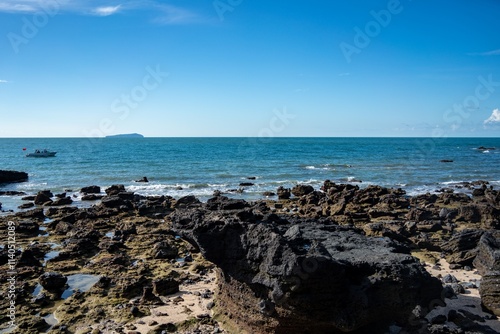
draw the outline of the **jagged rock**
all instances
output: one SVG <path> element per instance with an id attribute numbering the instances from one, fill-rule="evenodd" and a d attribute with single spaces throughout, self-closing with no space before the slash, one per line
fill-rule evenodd
<path id="1" fill-rule="evenodd" d="M 465 205 L 459 207 L 457 216 L 454 220 L 461 221 L 462 221 L 470 223 L 477 223 L 481 221 L 481 215 L 479 210 L 477 206 L 475 205 Z"/>
<path id="2" fill-rule="evenodd" d="M 0 191 L 0 196 L 22 196 L 27 194 L 25 192 L 17 191 Z M 24 198 L 25 197 L 21 198 L 24 199 Z"/>
<path id="3" fill-rule="evenodd" d="M 464 230 L 453 235 L 451 239 L 441 245 L 441 249 L 446 255 L 446 260 L 451 264 L 459 264 L 463 266 L 467 265 L 470 266 L 476 256 L 477 252 L 477 246 L 482 235 L 485 232 L 481 230 Z"/>
<path id="4" fill-rule="evenodd" d="M 313 187 L 309 185 L 300 184 L 295 186 L 294 186 L 291 191 L 291 192 L 294 196 L 299 197 L 306 195 L 313 192 L 314 190 L 314 188 Z"/>
<path id="5" fill-rule="evenodd" d="M 487 232 L 482 235 L 482 236 L 479 242 L 477 258 L 474 261 L 474 265 L 482 276 L 482 281 L 479 290 L 482 302 L 484 306 L 496 315 L 500 316 L 500 232 L 491 233 Z"/>
<path id="6" fill-rule="evenodd" d="M 255 185 L 254 183 L 248 182 L 243 182 L 238 185 L 241 187 L 246 187 Z"/>
<path id="7" fill-rule="evenodd" d="M 151 255 L 156 259 L 175 259 L 178 255 L 178 250 L 176 246 L 172 244 L 169 240 L 166 240 L 159 242 L 154 245 L 151 251 Z"/>
<path id="8" fill-rule="evenodd" d="M 170 217 L 176 231 L 198 246 L 205 258 L 220 267 L 219 287 L 217 299 L 220 310 L 231 310 L 233 323 L 243 330 L 262 333 L 290 333 L 317 332 L 340 333 L 364 329 L 374 329 L 396 321 L 405 324 L 417 304 L 426 308 L 431 300 L 439 298 L 442 288 L 440 282 L 427 273 L 418 260 L 409 255 L 409 249 L 385 238 L 368 238 L 352 228 L 329 225 L 327 221 L 317 223 L 311 220 L 289 219 L 288 224 L 275 224 L 268 220 L 254 223 L 242 222 L 234 214 L 204 211 L 199 209 L 176 210 Z"/>
<path id="9" fill-rule="evenodd" d="M 482 235 L 478 243 L 478 252 L 476 257 L 473 263 L 475 268 L 478 270 L 479 274 L 484 275 L 490 271 L 496 271 L 500 272 L 500 239 L 496 238 L 491 232 L 486 232 L 482 234 Z M 495 232 L 496 236 L 500 236 L 500 232 Z"/>
<path id="10" fill-rule="evenodd" d="M 134 192 L 130 192 L 124 191 L 125 192 L 120 192 L 115 196 L 117 196 L 122 199 L 125 200 L 131 201 L 135 199 L 135 196 Z"/>
<path id="11" fill-rule="evenodd" d="M 62 197 L 64 198 L 59 198 L 54 201 L 49 205 L 54 206 L 59 206 L 68 205 L 72 203 L 74 201 L 70 198 L 72 197 Z"/>
<path id="12" fill-rule="evenodd" d="M 125 192 L 125 186 L 120 184 L 121 185 L 113 185 L 106 189 L 105 190 L 106 194 L 109 196 L 118 195 L 118 193 L 123 192 Z"/>
<path id="13" fill-rule="evenodd" d="M 17 207 L 20 209 L 26 209 L 31 208 L 35 206 L 35 204 L 31 202 L 27 202 L 29 203 L 24 203 Z M 1 207 L 1 202 L 0 204 L 0 209 Z"/>
<path id="14" fill-rule="evenodd" d="M 16 232 L 30 235 L 34 235 L 38 234 L 39 230 L 39 224 L 31 220 L 24 220 L 16 223 Z"/>
<path id="15" fill-rule="evenodd" d="M 105 196 L 101 195 L 90 194 L 82 196 L 81 200 L 84 201 L 93 201 L 102 199 Z"/>
<path id="16" fill-rule="evenodd" d="M 240 210 L 246 208 L 244 207 L 249 207 L 249 205 L 246 201 L 239 199 L 231 199 L 225 196 L 218 196 L 208 199 L 206 205 L 207 209 L 212 210 Z"/>
<path id="17" fill-rule="evenodd" d="M 289 188 L 285 188 L 282 186 L 280 186 L 277 190 L 277 194 L 279 199 L 289 199 L 291 195 L 291 190 Z"/>
<path id="18" fill-rule="evenodd" d="M 185 196 L 178 199 L 175 204 L 174 206 L 175 208 L 191 206 L 192 205 L 201 204 L 201 203 L 195 196 L 189 195 L 190 196 Z"/>
<path id="19" fill-rule="evenodd" d="M 0 184 L 3 183 L 10 183 L 23 182 L 27 180 L 29 175 L 25 172 L 12 171 L 4 170 L 0 170 Z"/>
<path id="20" fill-rule="evenodd" d="M 43 190 L 45 191 L 39 191 L 36 196 L 34 202 L 34 203 L 38 205 L 42 205 L 46 203 L 51 203 L 52 201 L 53 194 L 48 190 Z"/>
<path id="21" fill-rule="evenodd" d="M 145 304 L 149 305 L 156 304 L 162 304 L 162 302 L 160 298 L 153 294 L 153 290 L 152 286 L 144 286 L 143 289 L 143 293 L 141 298 L 139 302 L 141 304 Z"/>
<path id="22" fill-rule="evenodd" d="M 39 282 L 42 286 L 45 289 L 49 291 L 57 291 L 63 289 L 67 281 L 67 277 L 59 273 L 53 272 L 46 272 L 39 277 Z"/>
<path id="23" fill-rule="evenodd" d="M 34 251 L 30 249 L 27 249 L 22 252 L 17 264 L 19 267 L 26 266 L 37 267 L 41 267 L 42 265 L 39 260 L 35 257 L 35 255 Z"/>
<path id="24" fill-rule="evenodd" d="M 30 218 L 34 219 L 43 220 L 45 217 L 44 212 L 42 208 L 36 208 L 36 209 L 25 211 L 19 212 L 15 214 L 16 217 L 25 218 Z"/>
<path id="25" fill-rule="evenodd" d="M 84 194 L 99 194 L 101 192 L 101 188 L 99 186 L 95 186 L 89 186 L 81 188 L 80 192 Z"/>
<path id="26" fill-rule="evenodd" d="M 101 201 L 101 205 L 107 208 L 118 208 L 125 207 L 129 206 L 129 202 L 116 195 L 111 195 L 113 196 L 107 196 L 103 197 Z"/>
<path id="27" fill-rule="evenodd" d="M 165 296 L 173 294 L 179 292 L 179 281 L 173 278 L 167 278 L 162 278 L 153 280 L 153 292 L 159 296 Z"/>

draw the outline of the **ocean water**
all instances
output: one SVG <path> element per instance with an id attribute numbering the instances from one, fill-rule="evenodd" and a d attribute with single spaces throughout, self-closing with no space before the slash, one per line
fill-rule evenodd
<path id="1" fill-rule="evenodd" d="M 291 187 L 299 183 L 307 183 L 318 189 L 325 179 L 329 179 L 335 182 L 354 183 L 362 187 L 372 184 L 405 189 L 410 195 L 434 191 L 466 181 L 487 180 L 495 187 L 500 187 L 500 138 L 45 138 L 41 139 L 1 138 L 0 143 L 0 169 L 24 171 L 29 174 L 29 182 L 0 185 L 0 191 L 14 190 L 34 194 L 41 190 L 48 189 L 55 193 L 66 192 L 75 199 L 77 205 L 81 204 L 79 191 L 83 186 L 96 185 L 104 188 L 114 184 L 124 184 L 128 190 L 145 195 L 168 195 L 176 197 L 195 195 L 206 201 L 215 190 L 226 191 L 238 189 L 241 182 L 253 182 L 254 186 L 244 187 L 244 193 L 235 193 L 230 196 L 251 200 L 261 198 L 264 191 L 275 191 L 280 186 Z M 25 153 L 44 148 L 57 151 L 57 156 L 52 158 L 27 158 Z M 4 210 L 15 210 L 21 202 L 20 197 L 0 196 Z M 150 183 L 139 183 L 134 181 L 146 176 Z M 497 149 L 479 150 L 480 146 Z M 453 163 L 443 163 L 444 158 Z"/>

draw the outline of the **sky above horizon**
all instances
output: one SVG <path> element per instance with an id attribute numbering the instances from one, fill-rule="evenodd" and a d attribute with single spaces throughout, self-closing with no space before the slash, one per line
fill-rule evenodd
<path id="1" fill-rule="evenodd" d="M 477 137 L 485 136 L 496 137 L 500 134 L 500 37 L 497 31 L 500 1 L 494 0 L 432 2 L 428 0 L 342 1 L 283 1 L 215 0 L 170 1 L 148 0 L 126 1 L 104 0 L 0 0 L 0 137 L 93 137 L 136 132 L 149 137 L 207 136 L 280 137 L 300 136 Z"/>

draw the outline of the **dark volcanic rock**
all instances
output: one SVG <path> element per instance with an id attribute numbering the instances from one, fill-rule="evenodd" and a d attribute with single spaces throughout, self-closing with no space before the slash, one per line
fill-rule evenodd
<path id="1" fill-rule="evenodd" d="M 0 196 L 23 196 L 27 194 L 25 192 L 15 191 L 0 191 Z M 22 198 L 23 200 L 25 199 L 23 198 Z M 34 200 L 34 197 L 33 198 Z"/>
<path id="2" fill-rule="evenodd" d="M 102 206 L 103 206 L 107 208 L 119 208 L 123 206 L 128 206 L 129 204 L 128 202 L 117 195 L 113 195 L 111 196 L 106 196 L 102 198 L 101 202 Z"/>
<path id="3" fill-rule="evenodd" d="M 43 205 L 43 204 L 52 202 L 52 199 L 53 195 L 49 190 L 45 190 L 43 191 L 39 191 L 36 196 L 34 200 L 34 203 L 38 205 Z"/>
<path id="4" fill-rule="evenodd" d="M 500 272 L 500 240 L 496 238 L 493 234 L 489 232 L 485 232 L 481 237 L 478 246 L 478 251 L 477 256 L 474 260 L 474 267 L 478 270 L 479 274 L 484 275 L 490 271 L 495 271 Z M 500 233 L 496 232 L 497 236 Z"/>
<path id="5" fill-rule="evenodd" d="M 159 296 L 165 296 L 179 292 L 179 281 L 178 281 L 173 278 L 161 278 L 159 279 L 153 280 L 153 292 Z"/>
<path id="6" fill-rule="evenodd" d="M 476 248 L 482 235 L 485 232 L 481 230 L 465 230 L 455 234 L 450 240 L 446 242 L 441 245 L 442 250 L 446 255 L 446 260 L 451 264 L 459 264 L 463 266 L 467 265 L 470 266 L 476 256 L 477 252 Z"/>
<path id="7" fill-rule="evenodd" d="M 16 217 L 25 218 L 30 218 L 42 220 L 46 217 L 45 216 L 42 208 L 39 208 L 35 209 L 27 211 L 19 212 L 15 214 Z"/>
<path id="8" fill-rule="evenodd" d="M 46 272 L 39 277 L 39 281 L 43 288 L 44 288 L 49 291 L 57 291 L 63 289 L 67 281 L 67 277 L 59 273 L 53 272 Z"/>
<path id="9" fill-rule="evenodd" d="M 105 191 L 108 196 L 118 195 L 118 193 L 126 191 L 124 185 L 113 185 L 106 189 L 105 190 Z"/>
<path id="10" fill-rule="evenodd" d="M 231 199 L 225 196 L 218 196 L 211 198 L 207 201 L 206 206 L 207 209 L 212 210 L 233 210 L 242 209 L 249 206 L 249 205 L 246 201 L 239 199 Z"/>
<path id="11" fill-rule="evenodd" d="M 479 273 L 483 276 L 479 291 L 481 296 L 482 304 L 488 309 L 496 315 L 500 317 L 500 233 L 498 232 L 493 233 L 485 232 L 481 238 L 478 247 L 478 254 L 474 261 L 474 266 L 478 269 Z"/>
<path id="12" fill-rule="evenodd" d="M 306 195 L 313 192 L 314 190 L 313 186 L 300 184 L 293 187 L 291 191 L 293 195 L 298 197 Z"/>
<path id="13" fill-rule="evenodd" d="M 255 183 L 248 182 L 243 182 L 238 185 L 244 187 L 253 186 L 254 184 Z"/>
<path id="14" fill-rule="evenodd" d="M 54 201 L 49 205 L 53 206 L 57 206 L 68 205 L 72 203 L 74 201 L 70 198 L 72 197 L 67 196 L 69 197 L 65 197 L 59 198 Z"/>
<path id="15" fill-rule="evenodd" d="M 219 212 L 208 212 L 201 209 L 185 209 L 174 212 L 171 217 L 174 229 L 199 247 L 206 259 L 216 264 L 221 270 L 219 279 L 218 304 L 221 310 L 231 310 L 231 321 L 243 330 L 256 333 L 339 333 L 370 329 L 374 333 L 383 327 L 395 321 L 404 325 L 417 305 L 426 308 L 433 299 L 439 299 L 442 288 L 439 280 L 431 277 L 416 259 L 409 255 L 409 250 L 387 238 L 368 238 L 352 228 L 328 225 L 328 221 L 318 222 L 296 218 L 287 224 L 275 224 L 265 221 L 254 223 L 242 222 L 234 214 Z"/>
<path id="16" fill-rule="evenodd" d="M 277 194 L 279 199 L 289 199 L 291 195 L 291 192 L 289 188 L 285 188 L 282 186 L 280 186 L 277 190 Z"/>
<path id="17" fill-rule="evenodd" d="M 178 255 L 178 250 L 176 246 L 174 245 L 168 239 L 157 243 L 152 247 L 151 254 L 155 259 L 175 259 Z"/>
<path id="18" fill-rule="evenodd" d="M 93 201 L 102 199 L 104 197 L 103 195 L 90 194 L 82 196 L 81 200 L 84 201 Z"/>
<path id="19" fill-rule="evenodd" d="M 27 180 L 28 178 L 28 174 L 24 172 L 2 170 L 1 170 L 0 171 L 0 184 L 3 183 L 9 183 L 22 182 Z"/>
<path id="20" fill-rule="evenodd" d="M 174 206 L 176 208 L 182 207 L 186 207 L 192 205 L 201 204 L 201 203 L 195 196 L 189 195 L 190 196 L 185 196 L 178 199 Z"/>
<path id="21" fill-rule="evenodd" d="M 95 186 L 96 185 L 92 186 L 84 187 L 80 190 L 81 193 L 88 194 L 99 194 L 101 192 L 101 188 L 99 186 Z"/>

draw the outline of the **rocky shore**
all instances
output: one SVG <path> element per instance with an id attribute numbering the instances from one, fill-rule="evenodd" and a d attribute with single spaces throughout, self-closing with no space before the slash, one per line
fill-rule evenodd
<path id="1" fill-rule="evenodd" d="M 371 186 L 362 189 L 355 185 L 325 182 L 320 190 L 302 184 L 290 189 L 278 188 L 274 198 L 251 202 L 226 197 L 219 192 L 204 204 L 192 195 L 176 199 L 167 196 L 145 197 L 126 191 L 124 186 L 116 185 L 104 190 L 92 185 L 81 190 L 82 198 L 95 204 L 88 208 L 76 208 L 68 196 L 44 191 L 26 198 L 26 210 L 0 218 L 3 247 L 0 251 L 0 327 L 3 333 L 186 333 L 497 333 L 500 329 L 496 316 L 500 314 L 500 193 L 485 182 L 465 184 L 471 195 L 446 189 L 439 193 L 410 197 L 402 190 Z M 15 300 L 15 329 L 9 329 L 8 307 Z M 15 252 L 9 252 L 7 233 L 15 228 Z M 14 284 L 11 277 L 12 258 L 16 262 Z M 14 286 L 14 298 L 8 295 Z"/>

